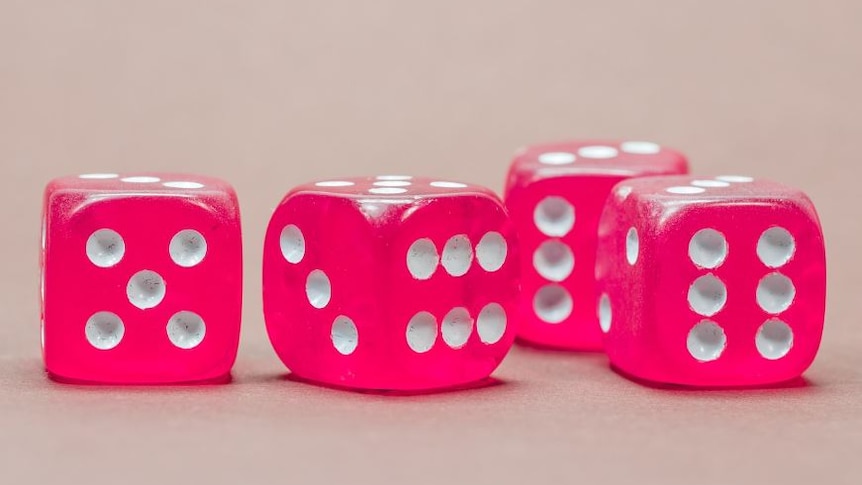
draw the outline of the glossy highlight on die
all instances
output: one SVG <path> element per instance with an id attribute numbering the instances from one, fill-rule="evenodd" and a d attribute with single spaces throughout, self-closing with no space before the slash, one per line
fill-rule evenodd
<path id="1" fill-rule="evenodd" d="M 687 159 L 677 151 L 651 142 L 582 140 L 578 141 L 532 145 L 521 150 L 512 162 L 507 179 L 505 200 L 520 237 L 522 247 L 521 268 L 523 290 L 519 305 L 520 339 L 540 346 L 574 350 L 597 350 L 602 348 L 602 338 L 596 314 L 595 285 L 594 275 L 598 220 L 611 189 L 617 182 L 634 177 L 688 173 Z"/>
<path id="2" fill-rule="evenodd" d="M 742 176 L 694 177 L 656 177 L 626 181 L 617 185 L 604 211 L 599 228 L 600 243 L 596 269 L 598 304 L 596 309 L 605 337 L 605 348 L 612 365 L 629 376 L 653 382 L 701 387 L 762 386 L 798 378 L 811 364 L 819 348 L 823 329 L 826 297 L 826 267 L 823 235 L 814 206 L 803 192 L 771 181 Z"/>
<path id="3" fill-rule="evenodd" d="M 228 379 L 238 348 L 242 291 L 242 251 L 239 207 L 233 187 L 220 180 L 196 175 L 163 173 L 133 174 L 93 173 L 54 179 L 45 188 L 41 261 L 43 355 L 47 372 L 57 380 L 119 384 L 163 384 Z"/>
<path id="4" fill-rule="evenodd" d="M 423 391 L 461 386 L 487 378 L 505 357 L 515 338 L 514 306 L 518 290 L 518 246 L 512 223 L 499 198 L 486 188 L 456 182 L 397 175 L 320 181 L 295 188 L 284 197 L 271 218 L 264 242 L 263 285 L 266 328 L 276 352 L 292 373 L 300 378 L 339 387 L 369 390 Z"/>

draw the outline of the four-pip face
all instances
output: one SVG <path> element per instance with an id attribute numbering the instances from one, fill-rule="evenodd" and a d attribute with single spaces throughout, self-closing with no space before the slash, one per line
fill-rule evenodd
<path id="1" fill-rule="evenodd" d="M 512 309 L 518 290 L 517 243 L 506 209 L 492 192 L 479 186 L 405 176 L 383 176 L 318 182 L 295 188 L 283 199 L 272 216 L 264 243 L 263 292 L 267 328 L 273 346 L 288 368 L 299 377 L 332 385 L 364 389 L 419 390 L 457 386 L 488 377 L 510 349 L 515 335 Z"/>
<path id="2" fill-rule="evenodd" d="M 221 378 L 228 375 L 235 358 L 239 339 L 242 286 L 241 240 L 239 210 L 234 190 L 225 182 L 207 177 L 173 174 L 89 174 L 52 180 L 45 189 L 42 263 L 43 351 L 46 369 L 53 376 L 66 380 L 129 384 L 187 382 Z"/>
<path id="3" fill-rule="evenodd" d="M 776 183 L 742 176 L 721 176 L 714 178 L 680 177 L 654 177 L 626 181 L 617 185 L 602 215 L 597 271 L 599 301 L 597 311 L 605 338 L 605 348 L 612 364 L 629 375 L 652 381 L 697 386 L 751 386 L 775 383 L 798 377 L 811 364 L 819 346 L 824 322 L 826 273 L 823 235 L 815 209 L 803 192 Z"/>

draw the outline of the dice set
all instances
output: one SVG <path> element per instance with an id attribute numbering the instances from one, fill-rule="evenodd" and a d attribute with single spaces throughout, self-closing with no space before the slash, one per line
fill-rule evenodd
<path id="1" fill-rule="evenodd" d="M 636 380 L 696 387 L 761 386 L 795 379 L 809 367 L 818 350 L 824 322 L 826 273 L 824 237 L 813 204 L 802 192 L 772 182 L 739 176 L 691 177 L 683 154 L 649 142 L 584 141 L 527 146 L 512 160 L 503 200 L 486 188 L 458 182 L 394 175 L 312 182 L 289 190 L 272 214 L 263 243 L 263 299 L 266 330 L 277 355 L 297 378 L 338 388 L 416 392 L 465 386 L 489 378 L 517 339 L 532 345 L 570 350 L 604 350 L 615 370 Z M 124 384 L 163 384 L 228 379 L 238 349 L 242 300 L 242 244 L 238 200 L 231 185 L 214 178 L 176 174 L 103 174 L 61 178 L 51 181 L 45 190 L 41 260 L 42 348 L 47 374 L 60 381 Z"/>

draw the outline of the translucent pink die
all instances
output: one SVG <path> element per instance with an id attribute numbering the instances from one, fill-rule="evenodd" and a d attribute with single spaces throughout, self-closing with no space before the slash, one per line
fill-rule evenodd
<path id="1" fill-rule="evenodd" d="M 598 220 L 611 188 L 620 181 L 631 177 L 687 173 L 687 161 L 679 152 L 648 142 L 618 142 L 582 141 L 530 146 L 520 152 L 513 161 L 508 177 L 505 200 L 521 240 L 522 295 L 519 307 L 519 338 L 538 345 L 569 349 L 590 350 L 600 349 L 602 339 L 596 315 L 594 270 Z"/>
<path id="2" fill-rule="evenodd" d="M 242 267 L 239 210 L 234 190 L 226 183 L 213 178 L 173 174 L 89 174 L 52 180 L 45 190 L 42 262 L 43 353 L 47 371 L 57 379 L 103 383 L 152 384 L 214 380 L 227 377 L 236 356 L 240 327 Z"/>
<path id="3" fill-rule="evenodd" d="M 601 219 L 597 272 L 599 302 L 596 310 L 605 336 L 605 348 L 612 364 L 624 373 L 647 381 L 705 387 L 754 386 L 777 383 L 799 377 L 812 362 L 819 346 L 824 323 L 826 267 L 823 235 L 814 207 L 802 192 L 768 181 L 739 176 L 725 176 L 713 178 L 664 177 L 629 180 L 616 186 Z"/>
<path id="4" fill-rule="evenodd" d="M 506 355 L 513 341 L 515 319 L 510 317 L 518 288 L 517 246 L 508 214 L 497 197 L 487 189 L 459 183 L 398 176 L 377 177 L 317 182 L 296 188 L 285 197 L 274 212 L 265 238 L 263 273 L 264 305 L 267 329 L 274 348 L 290 370 L 298 377 L 334 386 L 363 389 L 415 391 L 459 386 L 488 377 Z"/>

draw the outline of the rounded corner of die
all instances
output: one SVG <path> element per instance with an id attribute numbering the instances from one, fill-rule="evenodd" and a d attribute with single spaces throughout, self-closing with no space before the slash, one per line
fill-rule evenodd
<path id="1" fill-rule="evenodd" d="M 269 215 L 269 219 L 267 223 L 267 235 L 274 226 L 278 224 L 281 219 L 294 212 L 294 208 L 293 207 L 297 199 L 301 197 L 302 193 L 296 191 L 296 187 L 282 196 L 280 200 L 274 205 Z"/>
<path id="2" fill-rule="evenodd" d="M 236 194 L 236 188 L 231 182 L 226 179 L 220 177 L 212 176 L 204 177 L 208 183 L 205 184 L 211 185 L 228 194 L 235 196 Z M 192 175 L 192 179 L 203 178 L 201 177 Z"/>
<path id="3" fill-rule="evenodd" d="M 64 177 L 56 177 L 52 178 L 45 183 L 43 189 L 43 195 L 46 200 L 52 198 L 57 194 L 62 193 L 69 188 L 68 177 L 62 176 Z"/>
<path id="4" fill-rule="evenodd" d="M 47 345 L 43 350 L 43 370 L 45 378 L 53 383 L 62 384 L 83 384 L 87 383 L 87 379 L 80 374 L 80 370 L 76 369 L 53 352 L 49 351 Z"/>
<path id="5" fill-rule="evenodd" d="M 529 159 L 525 158 L 521 158 L 513 161 L 509 167 L 505 177 L 503 195 L 507 194 L 514 191 L 522 190 L 543 179 L 539 171 L 529 163 Z"/>
<path id="6" fill-rule="evenodd" d="M 686 175 L 690 174 L 691 167 L 691 163 L 688 155 L 680 149 L 663 145 L 662 148 L 662 152 L 666 157 L 666 171 L 667 175 Z"/>
<path id="7" fill-rule="evenodd" d="M 62 183 L 63 177 L 54 177 L 49 179 L 44 183 L 42 192 L 45 200 L 49 199 L 53 193 L 62 187 Z"/>
<path id="8" fill-rule="evenodd" d="M 64 221 L 69 221 L 92 203 L 82 194 L 64 187 L 60 186 L 55 189 L 50 191 L 46 190 L 43 202 L 42 215 L 42 220 L 48 230 L 57 222 Z"/>
<path id="9" fill-rule="evenodd" d="M 291 187 L 280 199 L 278 204 L 279 206 L 287 204 L 294 200 L 294 199 L 310 192 L 308 184 L 303 184 Z"/>
<path id="10" fill-rule="evenodd" d="M 483 186 L 477 186 L 477 198 L 485 201 L 490 206 L 507 214 L 508 214 L 507 206 L 502 196 L 493 190 Z"/>
<path id="11" fill-rule="evenodd" d="M 226 204 L 237 207 L 237 213 L 239 213 L 239 198 L 238 193 L 236 189 L 233 185 L 226 181 L 219 179 L 214 179 L 217 184 L 218 190 L 222 196 Z"/>
<path id="12" fill-rule="evenodd" d="M 675 152 L 675 157 L 674 164 L 672 168 L 672 173 L 679 175 L 687 175 L 691 173 L 691 164 L 687 156 L 680 152 Z"/>
<path id="13" fill-rule="evenodd" d="M 810 222 L 822 236 L 822 224 L 819 212 L 815 204 L 808 194 L 800 190 L 799 190 L 795 197 L 789 198 L 786 199 L 790 205 Z"/>

